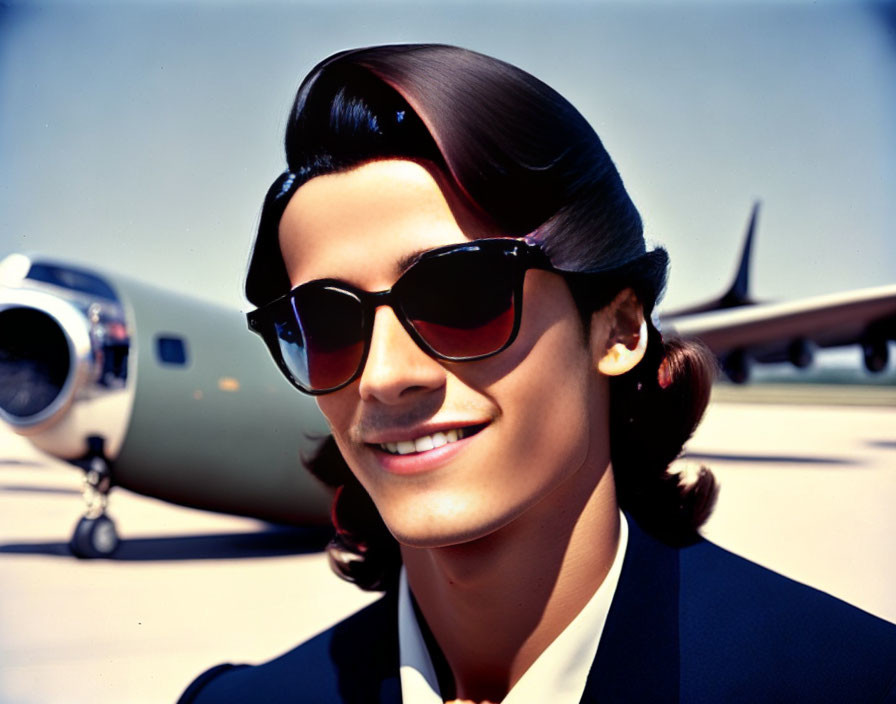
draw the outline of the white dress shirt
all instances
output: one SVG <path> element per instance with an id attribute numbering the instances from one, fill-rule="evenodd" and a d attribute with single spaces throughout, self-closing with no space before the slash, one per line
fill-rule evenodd
<path id="1" fill-rule="evenodd" d="M 553 704 L 579 704 L 591 666 L 594 660 L 620 574 L 628 538 L 628 529 L 625 517 L 620 511 L 620 536 L 615 556 L 608 574 L 588 602 L 572 621 L 538 657 L 502 700 L 502 704 L 527 704 L 549 701 Z M 403 704 L 443 704 L 444 700 L 440 692 L 435 671 L 415 614 L 405 571 L 402 566 L 400 576 L 398 610 L 398 623 L 401 691 Z"/>

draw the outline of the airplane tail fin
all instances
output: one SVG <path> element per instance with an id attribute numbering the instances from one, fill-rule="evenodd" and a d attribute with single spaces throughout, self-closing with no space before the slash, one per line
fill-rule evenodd
<path id="1" fill-rule="evenodd" d="M 671 317 L 733 308 L 752 304 L 754 302 L 749 293 L 749 272 L 753 241 L 757 226 L 760 207 L 760 201 L 756 200 L 753 205 L 746 231 L 743 245 L 736 274 L 730 288 L 719 298 L 687 308 L 666 313 L 666 317 Z"/>
<path id="2" fill-rule="evenodd" d="M 749 294 L 749 273 L 753 240 L 757 225 L 760 202 L 755 200 L 751 213 L 736 275 L 729 290 L 716 302 L 719 309 L 724 309 L 747 305 L 753 302 Z"/>

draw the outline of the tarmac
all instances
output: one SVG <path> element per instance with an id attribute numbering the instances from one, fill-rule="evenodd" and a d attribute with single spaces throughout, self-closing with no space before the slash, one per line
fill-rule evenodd
<path id="1" fill-rule="evenodd" d="M 34 450 L 27 441 L 2 427 L 0 435 L 0 701 L 5 704 L 48 704 L 173 702 L 195 674 L 219 662 L 258 662 L 283 652 L 376 598 L 334 578 L 320 549 L 323 538 L 319 532 L 276 529 L 256 521 L 180 508 L 118 489 L 111 494 L 110 511 L 125 542 L 112 560 L 81 561 L 68 554 L 67 541 L 81 510 L 79 472 Z M 722 486 L 716 510 L 703 533 L 723 546 L 786 575 L 822 589 L 886 619 L 896 620 L 896 404 L 861 401 L 862 392 L 843 398 L 815 397 L 828 405 L 786 404 L 788 393 L 743 396 L 729 389 L 717 395 L 678 468 L 686 472 L 704 464 L 713 470 Z"/>

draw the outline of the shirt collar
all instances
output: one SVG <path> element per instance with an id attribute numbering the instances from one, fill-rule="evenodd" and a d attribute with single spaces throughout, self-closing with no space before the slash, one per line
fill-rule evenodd
<path id="1" fill-rule="evenodd" d="M 529 704 L 536 701 L 550 701 L 554 704 L 579 704 L 583 693 L 590 669 L 595 657 L 620 574 L 628 540 L 628 525 L 625 517 L 620 511 L 620 534 L 615 556 L 609 571 L 595 593 L 575 618 L 541 654 L 517 682 L 504 699 L 501 704 Z M 398 608 L 398 624 L 402 701 L 412 704 L 443 704 L 438 684 L 436 674 L 413 608 L 406 573 L 402 566 L 399 583 Z"/>

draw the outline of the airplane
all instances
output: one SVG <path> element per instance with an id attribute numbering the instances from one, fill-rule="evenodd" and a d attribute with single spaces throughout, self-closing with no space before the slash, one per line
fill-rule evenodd
<path id="1" fill-rule="evenodd" d="M 699 338 L 717 356 L 726 375 L 733 383 L 746 383 L 752 363 L 790 362 L 795 367 L 803 369 L 810 367 L 817 349 L 859 344 L 862 348 L 865 368 L 875 374 L 886 369 L 889 359 L 888 342 L 896 339 L 896 284 L 782 302 L 756 302 L 749 294 L 749 271 L 752 247 L 761 203 L 755 202 L 751 211 L 738 267 L 732 284 L 722 296 L 702 304 L 661 314 L 660 318 L 663 328 L 685 338 Z"/>
<path id="2" fill-rule="evenodd" d="M 330 493 L 307 472 L 295 471 L 303 459 L 313 454 L 328 429 L 313 400 L 294 391 L 271 362 L 267 351 L 245 329 L 245 317 L 237 310 L 205 302 L 115 275 L 97 272 L 44 258 L 12 253 L 0 263 L 0 418 L 44 452 L 68 461 L 84 470 L 83 492 L 87 510 L 74 529 L 69 548 L 80 558 L 112 555 L 120 543 L 115 526 L 104 510 L 112 485 L 185 506 L 254 517 L 274 523 L 307 525 L 328 524 Z"/>
<path id="3" fill-rule="evenodd" d="M 330 491 L 297 465 L 313 454 L 328 428 L 313 399 L 297 393 L 276 369 L 263 345 L 245 331 L 245 318 L 239 311 L 176 294 L 114 274 L 95 271 L 44 257 L 12 254 L 0 262 L 0 419 L 43 451 L 74 464 L 83 470 L 85 510 L 70 539 L 71 552 L 80 558 L 111 557 L 120 543 L 115 524 L 105 511 L 113 485 L 188 507 L 249 516 L 275 523 L 324 526 L 329 520 Z M 815 348 L 861 344 L 867 369 L 878 373 L 888 365 L 888 342 L 896 339 L 896 284 L 775 304 L 754 302 L 749 293 L 749 261 L 759 213 L 758 203 L 753 206 L 735 279 L 726 293 L 708 303 L 658 316 L 662 331 L 701 339 L 718 357 L 727 376 L 737 384 L 748 381 L 750 364 L 785 361 L 804 368 L 811 363 Z"/>

